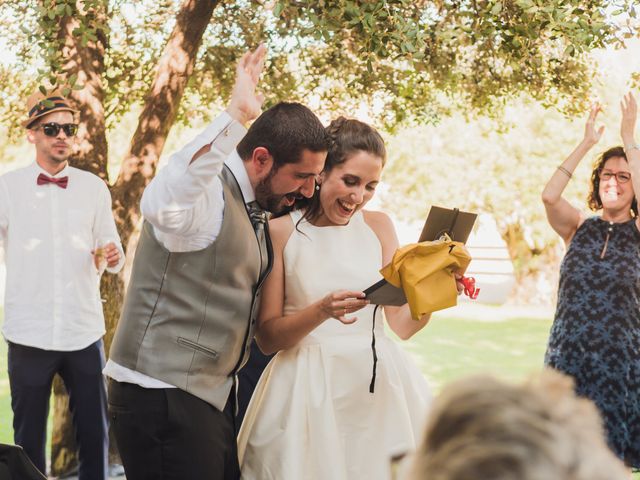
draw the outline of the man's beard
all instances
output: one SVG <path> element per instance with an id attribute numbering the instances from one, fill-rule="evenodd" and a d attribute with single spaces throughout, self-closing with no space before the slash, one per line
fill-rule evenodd
<path id="1" fill-rule="evenodd" d="M 61 164 L 67 161 L 70 156 L 69 154 L 66 154 L 61 156 L 55 155 L 50 155 L 49 157 L 52 162 L 59 164 Z"/>
<path id="2" fill-rule="evenodd" d="M 72 153 L 71 149 L 69 147 L 64 153 L 60 154 L 58 154 L 54 153 L 54 149 L 51 149 L 48 153 L 49 160 L 53 163 L 60 164 L 64 163 L 68 160 Z"/>
<path id="3" fill-rule="evenodd" d="M 272 213 L 276 216 L 280 216 L 287 213 L 292 210 L 294 205 L 289 206 L 283 204 L 283 200 L 287 197 L 296 199 L 301 196 L 297 193 L 279 194 L 274 194 L 272 188 L 271 181 L 276 172 L 273 168 L 268 175 L 257 184 L 255 191 L 256 201 L 263 209 Z"/>

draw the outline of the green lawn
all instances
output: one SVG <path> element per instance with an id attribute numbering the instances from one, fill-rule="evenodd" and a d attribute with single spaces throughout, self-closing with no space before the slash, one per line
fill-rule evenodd
<path id="1" fill-rule="evenodd" d="M 435 390 L 450 380 L 475 372 L 491 372 L 508 379 L 520 379 L 541 366 L 551 319 L 529 318 L 507 318 L 503 315 L 498 315 L 500 308 L 494 307 L 496 315 L 491 314 L 493 309 L 489 307 L 489 315 L 486 315 L 487 306 L 483 308 L 484 316 L 502 318 L 500 321 L 479 321 L 466 318 L 454 318 L 439 314 L 435 315 L 428 326 L 403 345 L 412 353 Z M 6 343 L 0 340 L 0 443 L 12 443 L 12 414 L 10 406 L 10 395 L 6 364 Z"/>
<path id="2" fill-rule="evenodd" d="M 494 320 L 478 320 L 467 314 L 463 317 L 447 317 L 446 312 L 435 314 L 429 324 L 409 341 L 404 343 L 404 347 L 412 354 L 427 377 L 435 393 L 445 384 L 460 377 L 475 373 L 490 373 L 507 380 L 519 381 L 540 370 L 542 366 L 551 322 L 551 314 L 545 317 L 527 318 L 526 311 L 515 317 L 500 315 L 499 307 L 482 307 L 483 316 Z M 640 480 L 640 473 L 634 473 L 631 480 Z"/>
<path id="3" fill-rule="evenodd" d="M 7 370 L 7 345 L 5 341 L 0 340 L 0 443 L 13 443 L 13 438 L 12 415 L 10 399 L 10 391 Z M 0 319 L 2 315 L 2 310 L 0 307 Z"/>
<path id="4" fill-rule="evenodd" d="M 451 380 L 473 373 L 488 372 L 509 380 L 519 380 L 542 367 L 544 355 L 551 319 L 529 318 L 509 318 L 496 321 L 488 321 L 449 317 L 440 314 L 435 316 L 428 325 L 404 345 L 414 356 L 435 390 Z"/>
<path id="5" fill-rule="evenodd" d="M 447 382 L 469 374 L 482 372 L 495 374 L 501 378 L 518 381 L 541 368 L 548 334 L 551 322 L 550 316 L 527 317 L 526 309 L 515 315 L 503 314 L 505 310 L 498 307 L 478 307 L 482 314 L 475 317 L 468 309 L 460 316 L 448 316 L 444 313 L 435 314 L 428 326 L 403 345 L 413 356 L 429 380 L 432 387 L 436 393 Z M 10 405 L 10 396 L 6 365 L 6 343 L 0 340 L 0 443 L 12 443 L 12 415 Z M 640 480 L 640 474 L 635 474 L 633 479 Z"/>

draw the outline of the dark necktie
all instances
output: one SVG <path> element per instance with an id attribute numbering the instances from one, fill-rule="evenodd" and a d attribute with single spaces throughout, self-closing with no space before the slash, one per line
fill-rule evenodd
<path id="1" fill-rule="evenodd" d="M 260 246 L 261 264 L 261 277 L 270 269 L 271 255 L 271 243 L 268 230 L 268 217 L 267 212 L 260 207 L 256 201 L 252 201 L 246 205 L 252 225 L 254 229 Z"/>
<path id="2" fill-rule="evenodd" d="M 52 183 L 56 185 L 61 188 L 66 189 L 68 184 L 68 176 L 58 178 L 50 177 L 42 173 L 41 172 L 37 178 L 37 185 L 42 185 Z"/>

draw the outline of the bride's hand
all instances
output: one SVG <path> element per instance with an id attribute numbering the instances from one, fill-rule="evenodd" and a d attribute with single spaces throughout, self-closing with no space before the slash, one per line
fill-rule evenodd
<path id="1" fill-rule="evenodd" d="M 324 315 L 329 318 L 334 318 L 345 324 L 350 324 L 356 321 L 358 317 L 347 317 L 348 314 L 358 311 L 367 305 L 369 301 L 364 299 L 365 295 L 362 291 L 350 291 L 343 290 L 333 292 L 325 296 L 320 302 L 320 309 Z"/>

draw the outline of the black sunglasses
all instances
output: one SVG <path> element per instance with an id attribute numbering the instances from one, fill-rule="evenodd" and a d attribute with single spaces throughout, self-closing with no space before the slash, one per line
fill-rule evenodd
<path id="1" fill-rule="evenodd" d="M 35 129 L 42 129 L 43 133 L 49 137 L 56 137 L 62 129 L 67 137 L 72 137 L 76 135 L 78 129 L 78 125 L 73 123 L 60 124 L 55 122 L 50 122 L 38 125 Z"/>

